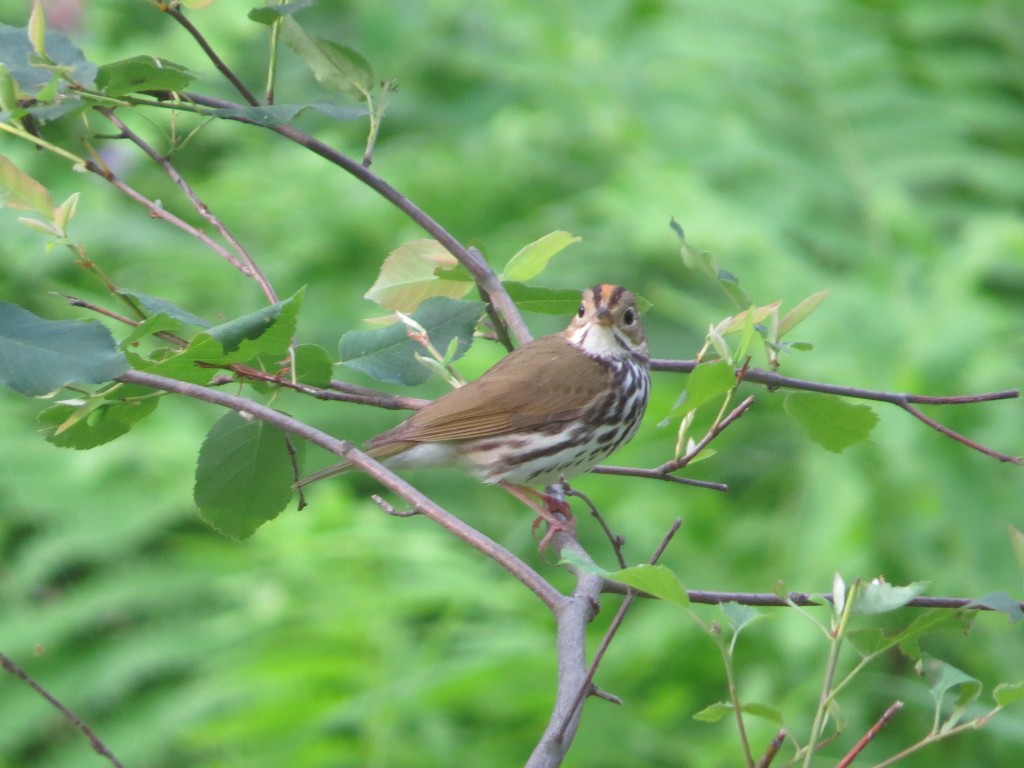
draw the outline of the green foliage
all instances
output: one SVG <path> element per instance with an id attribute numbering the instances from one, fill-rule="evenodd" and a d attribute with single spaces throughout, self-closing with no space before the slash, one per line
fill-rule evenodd
<path id="1" fill-rule="evenodd" d="M 296 463 L 301 463 L 304 443 L 293 443 L 290 449 L 288 440 L 279 429 L 262 421 L 230 411 L 219 419 L 207 436 L 199 453 L 194 494 L 195 501 L 204 519 L 227 536 L 237 539 L 247 538 L 263 523 L 277 516 L 291 499 Z"/>
<path id="2" fill-rule="evenodd" d="M 856 443 L 866 439 L 879 420 L 870 406 L 849 403 L 828 395 L 811 392 L 795 392 L 787 394 L 785 401 L 786 410 L 804 430 L 810 438 L 830 451 L 838 453 Z"/>
<path id="3" fill-rule="evenodd" d="M 426 340 L 437 349 L 445 349 L 456 340 L 454 355 L 447 362 L 460 358 L 471 343 L 473 332 L 485 306 L 480 302 L 458 301 L 441 297 L 434 297 L 424 302 L 410 317 L 417 326 L 412 329 L 404 322 L 400 321 L 374 331 L 347 331 L 339 341 L 339 353 L 346 366 L 363 372 L 381 381 L 412 385 L 421 384 L 431 377 L 432 370 L 416 359 Z"/>
<path id="4" fill-rule="evenodd" d="M 376 3 L 271 6 L 254 12 L 265 25 L 303 6 L 302 27 L 338 36 L 403 84 L 384 122 L 374 168 L 431 216 L 502 264 L 540 232 L 571 230 L 583 239 L 548 265 L 543 286 L 508 286 L 523 309 L 571 315 L 586 284 L 621 281 L 655 302 L 646 320 L 655 357 L 694 357 L 709 325 L 780 301 L 794 310 L 744 315 L 724 342 L 729 357 L 760 338 L 789 375 L 895 391 L 947 394 L 998 389 L 1020 381 L 1024 242 L 1018 8 L 1007 2 L 829 3 L 440 4 L 402 9 Z M 125 439 L 87 453 L 50 451 L 33 431 L 40 404 L 3 397 L 0 437 L 0 644 L 72 705 L 133 765 L 436 765 L 522 762 L 550 707 L 551 625 L 518 586 L 419 520 L 398 521 L 359 501 L 373 489 L 357 477 L 318 490 L 308 511 L 284 515 L 237 547 L 195 522 L 187 488 L 198 439 L 215 414 L 167 400 Z M 744 385 L 758 400 L 694 474 L 731 484 L 727 495 L 617 478 L 579 479 L 627 539 L 630 561 L 643 560 L 682 508 L 685 528 L 664 557 L 689 585 L 765 590 L 780 577 L 804 590 L 826 582 L 834 570 L 884 574 L 898 585 L 927 577 L 933 594 L 986 595 L 1020 585 L 1020 536 L 1005 537 L 1024 489 L 1018 470 L 977 457 L 881 404 L 872 434 L 835 457 L 801 436 L 775 396 Z M 140 368 L 158 364 L 187 380 L 230 373 L 195 367 L 200 361 L 294 367 L 297 380 L 324 385 L 337 337 L 368 313 L 360 301 L 385 256 L 423 233 L 318 159 L 257 129 L 234 129 L 208 117 L 244 117 L 268 126 L 291 121 L 350 153 L 364 141 L 367 106 L 327 104 L 302 60 L 280 50 L 275 106 L 171 110 L 166 102 L 139 116 L 119 107 L 117 114 L 154 141 L 249 248 L 283 293 L 309 286 L 294 338 L 319 344 L 288 359 L 227 354 L 174 310 L 141 303 L 141 326 L 115 334 Z M 2 127 L 41 124 L 40 139 L 73 154 L 58 160 L 0 133 L 3 154 L 48 188 L 30 230 L 5 223 L 0 250 L 0 296 L 48 317 L 67 316 L 48 290 L 118 307 L 96 272 L 52 246 L 72 234 L 106 273 L 196 318 L 224 321 L 259 311 L 262 299 L 232 272 L 94 177 L 66 173 L 92 141 L 121 179 L 205 229 L 157 167 L 125 158 L 125 143 L 96 140 L 110 125 L 57 118 L 103 101 L 70 85 L 94 86 L 96 69 L 61 32 L 27 33 L 23 14 L 0 29 Z M 725 694 L 718 647 L 650 605 L 628 617 L 596 683 L 627 701 L 622 709 L 588 705 L 571 760 L 580 765 L 736 764 L 731 728 L 679 726 Z M 846 651 L 881 660 L 843 691 L 844 739 L 864 732 L 897 695 L 918 710 L 929 695 L 893 650 L 945 659 L 983 683 L 1023 678 L 1017 624 L 979 613 L 967 637 L 956 613 L 903 611 L 854 618 Z M 736 666 L 741 713 L 767 707 L 799 720 L 819 694 L 824 645 L 811 645 L 801 614 L 767 610 L 774 620 L 747 628 Z M 93 3 L 76 33 L 94 62 L 122 62 L 140 52 L 202 74 L 189 88 L 223 94 L 212 67 L 168 18 L 141 2 L 111 12 Z M 97 758 L 24 689 L 0 685 L 0 754 L 13 764 L 96 765 Z M 531 550 L 528 520 L 489 489 L 450 476 L 422 478 L 425 489 L 521 554 Z M 260 27 L 226 2 L 189 15 L 250 85 L 266 78 Z M 1019 714 L 1007 711 L 981 732 L 936 746 L 951 765 L 1016 766 L 1024 736 Z M 983 442 L 1016 451 L 1024 421 L 1015 403 L 956 408 L 951 424 Z M 356 441 L 398 418 L 279 394 L 288 409 Z M 120 387 L 48 416 L 82 416 L 59 434 L 120 423 L 138 389 Z M 899 716 L 885 727 L 862 760 L 875 763 L 921 737 L 920 718 Z M 650 422 L 622 456 L 622 463 L 651 467 L 671 455 L 671 437 Z M 681 272 L 665 220 L 675 213 L 702 250 L 697 271 Z M 650 413 L 669 413 L 681 382 L 658 373 Z M 756 717 L 747 722 L 755 754 L 775 735 L 777 723 Z M 474 344 L 459 368 L 480 371 L 495 352 Z M 997 707 L 1020 699 L 1020 682 L 994 686 Z M 600 553 L 603 546 L 581 516 L 581 536 Z M 936 752 L 923 751 L 902 764 L 932 765 Z M 805 314 L 825 286 L 832 289 L 826 306 Z M 714 406 L 697 415 L 691 432 L 714 420 Z M 817 762 L 834 765 L 840 753 L 829 743 Z M 184 352 L 155 332 L 188 336 Z M 709 626 L 719 609 L 691 608 Z M 56 66 L 35 64 L 33 41 Z M 814 341 L 814 355 L 785 355 Z"/>
<path id="5" fill-rule="evenodd" d="M 32 396 L 46 395 L 74 382 L 99 383 L 108 381 L 122 374 L 127 368 L 123 355 L 117 350 L 110 332 L 98 322 L 54 321 L 43 319 L 24 309 L 0 301 L 0 382 L 20 393 Z"/>

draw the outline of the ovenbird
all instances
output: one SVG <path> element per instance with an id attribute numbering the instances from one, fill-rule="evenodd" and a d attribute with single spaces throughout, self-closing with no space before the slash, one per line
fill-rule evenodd
<path id="1" fill-rule="evenodd" d="M 524 486 L 547 485 L 589 470 L 631 438 L 639 427 L 648 399 L 650 384 L 646 337 L 634 294 L 616 285 L 600 284 L 584 291 L 578 312 L 564 332 L 535 339 L 510 353 L 477 379 L 438 398 L 395 427 L 369 440 L 366 453 L 392 469 L 459 466 L 486 484 L 499 483 L 551 521 L 548 515 L 529 501 L 530 494 L 546 498 Z M 296 485 L 303 485 L 346 470 L 351 466 L 342 462 L 303 479 Z"/>

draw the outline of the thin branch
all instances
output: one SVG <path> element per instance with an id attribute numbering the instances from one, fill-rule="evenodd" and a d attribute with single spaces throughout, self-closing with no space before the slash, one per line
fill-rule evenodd
<path id="1" fill-rule="evenodd" d="M 312 137 L 288 125 L 279 124 L 268 127 L 273 131 L 317 154 L 355 177 L 371 188 L 404 213 L 441 244 L 470 272 L 479 288 L 521 345 L 529 341 L 532 337 L 516 306 L 495 273 L 477 250 L 465 247 L 436 221 L 393 187 L 360 163 Z M 188 92 L 184 97 L 198 105 L 221 109 L 238 108 L 235 103 Z M 268 128 L 242 115 L 231 115 L 228 119 L 263 128 Z"/>
<path id="2" fill-rule="evenodd" d="M 754 593 L 695 590 L 686 590 L 690 603 L 713 605 L 730 602 L 757 607 L 787 607 L 792 603 L 800 607 L 819 606 L 826 602 L 832 602 L 832 596 L 828 594 L 816 594 L 792 592 L 785 596 L 781 596 L 771 593 Z M 936 596 L 938 597 L 916 597 L 906 603 L 904 607 L 911 607 L 929 609 L 957 609 L 968 608 L 984 611 L 996 611 L 999 610 L 970 598 Z M 627 594 L 631 589 L 623 584 L 606 579 L 602 591 L 606 593 Z M 1019 602 L 1018 606 L 1024 611 L 1024 602 Z M 637 593 L 642 597 L 650 597 L 645 593 Z"/>
<path id="3" fill-rule="evenodd" d="M 233 86 L 246 101 L 252 106 L 259 106 L 260 103 L 251 92 L 241 81 L 212 48 L 202 34 L 178 8 L 177 3 L 164 2 L 157 6 L 183 27 L 194 39 L 217 69 Z"/>
<path id="4" fill-rule="evenodd" d="M 123 765 L 88 725 L 65 705 L 25 672 L 8 657 L 0 651 L 0 665 L 6 671 L 26 684 L 53 707 L 80 732 L 87 738 L 93 751 L 105 758 L 116 768 L 123 768 Z"/>
<path id="5" fill-rule="evenodd" d="M 815 392 L 858 399 L 889 403 L 900 408 L 931 428 L 972 449 L 1003 462 L 1024 465 L 1024 457 L 1014 456 L 988 448 L 956 432 L 926 416 L 911 405 L 960 405 L 1018 398 L 1021 392 L 1015 389 L 996 392 L 956 396 L 930 396 L 888 392 L 805 380 L 784 376 L 775 372 L 755 368 L 746 370 L 742 377 L 746 381 L 763 385 L 772 390 L 780 388 Z M 698 363 L 692 360 L 651 359 L 651 370 L 681 373 L 691 373 Z"/>
<path id="6" fill-rule="evenodd" d="M 135 370 L 130 370 L 118 377 L 119 381 L 137 384 L 189 397 L 231 409 L 261 419 L 347 460 L 409 503 L 421 513 L 498 563 L 538 596 L 553 611 L 558 611 L 565 597 L 528 565 L 505 548 L 445 510 L 417 489 L 347 442 L 335 438 L 283 413 L 250 400 L 206 387 Z"/>
<path id="7" fill-rule="evenodd" d="M 273 304 L 278 302 L 278 297 L 268 279 L 242 244 L 236 239 L 222 222 L 216 217 L 169 160 L 141 137 L 129 128 L 111 109 L 104 107 L 96 107 L 97 111 L 105 117 L 120 131 L 122 136 L 134 144 L 166 173 L 181 190 L 199 215 L 210 223 L 224 239 L 238 257 L 240 271 L 248 277 L 252 277 L 260 286 L 269 302 Z"/>
<path id="8" fill-rule="evenodd" d="M 788 734 L 786 728 L 781 728 L 773 738 L 761 759 L 757 763 L 757 768 L 768 768 L 780 750 Z"/>
<path id="9" fill-rule="evenodd" d="M 897 700 L 893 704 L 888 707 L 882 715 L 858 741 L 854 746 L 837 764 L 837 768 L 849 768 L 853 761 L 863 750 L 867 745 L 904 706 L 903 702 Z"/>
<path id="10" fill-rule="evenodd" d="M 246 266 L 220 244 L 215 241 L 202 230 L 190 224 L 167 210 L 160 204 L 146 197 L 119 179 L 109 170 L 90 160 L 84 163 L 83 167 L 107 181 L 124 194 L 147 209 L 152 217 L 164 220 L 181 230 L 188 235 L 197 239 L 227 261 L 238 270 L 244 272 Z"/>
<path id="11" fill-rule="evenodd" d="M 74 296 L 65 294 L 61 294 L 70 306 L 87 309 L 132 327 L 138 327 L 141 322 Z M 189 343 L 184 339 L 166 331 L 162 331 L 152 334 L 179 347 L 186 347 Z"/>

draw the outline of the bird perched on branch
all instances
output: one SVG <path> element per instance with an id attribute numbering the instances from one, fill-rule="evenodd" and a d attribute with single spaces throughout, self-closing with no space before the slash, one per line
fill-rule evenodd
<path id="1" fill-rule="evenodd" d="M 584 291 L 579 309 L 564 332 L 535 339 L 510 353 L 477 379 L 438 398 L 395 427 L 369 440 L 366 453 L 392 469 L 458 466 L 486 484 L 499 484 L 537 511 L 552 526 L 564 527 L 551 513 L 560 511 L 571 521 L 568 505 L 528 487 L 545 486 L 587 471 L 628 441 L 636 432 L 646 408 L 650 386 L 646 336 L 634 294 L 622 287 L 601 283 Z M 349 470 L 352 465 L 344 461 L 301 480 L 297 487 Z"/>

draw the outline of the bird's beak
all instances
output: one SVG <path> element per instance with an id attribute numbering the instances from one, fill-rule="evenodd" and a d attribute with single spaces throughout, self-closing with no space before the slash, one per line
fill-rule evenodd
<path id="1" fill-rule="evenodd" d="M 605 307 L 601 307 L 596 311 L 595 321 L 600 325 L 606 327 L 611 327 L 613 324 L 613 317 L 611 311 Z"/>

